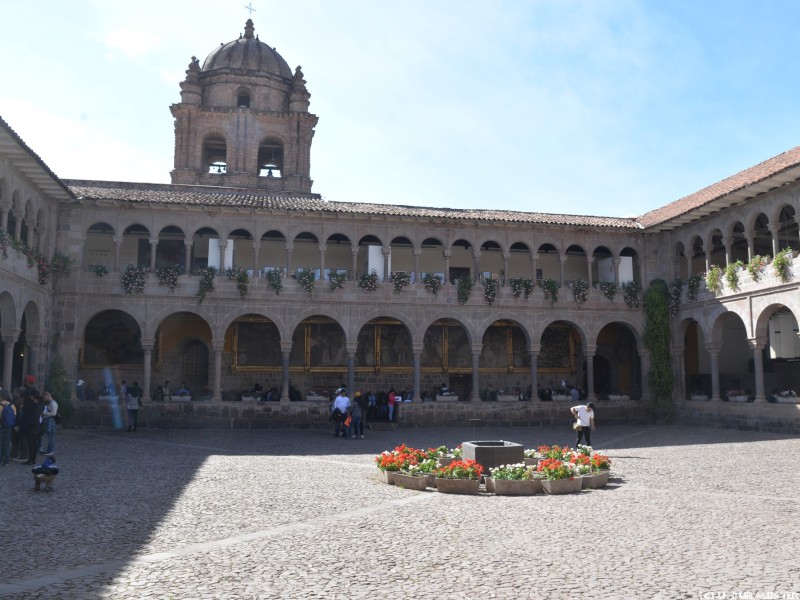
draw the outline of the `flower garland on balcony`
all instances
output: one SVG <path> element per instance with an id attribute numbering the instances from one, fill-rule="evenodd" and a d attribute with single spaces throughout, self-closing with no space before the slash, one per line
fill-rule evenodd
<path id="1" fill-rule="evenodd" d="M 426 274 L 423 278 L 423 285 L 426 291 L 436 296 L 442 284 L 442 280 L 437 276 L 429 274 Z"/>
<path id="2" fill-rule="evenodd" d="M 280 269 L 270 269 L 267 273 L 267 284 L 268 288 L 273 290 L 278 296 L 282 289 L 282 273 Z"/>
<path id="3" fill-rule="evenodd" d="M 2 247 L 2 254 L 4 259 L 8 257 L 7 247 L 9 246 L 22 253 L 26 256 L 28 268 L 32 268 L 36 265 L 38 272 L 38 280 L 41 285 L 45 285 L 49 279 L 51 268 L 46 258 L 40 253 L 36 253 L 23 242 L 19 240 L 5 230 L 0 228 L 0 247 Z"/>
<path id="4" fill-rule="evenodd" d="M 6 260 L 8 257 L 8 248 L 11 244 L 12 236 L 4 228 L 0 228 L 0 249 L 2 249 L 2 257 Z"/>
<path id="5" fill-rule="evenodd" d="M 515 298 L 519 298 L 522 293 L 524 297 L 527 301 L 533 290 L 533 280 L 528 278 L 511 278 L 510 282 L 512 293 Z"/>
<path id="6" fill-rule="evenodd" d="M 703 281 L 703 276 L 699 274 L 695 274 L 690 276 L 688 281 L 687 288 L 687 299 L 689 302 L 693 302 L 697 300 L 697 295 L 701 281 Z"/>
<path id="7" fill-rule="evenodd" d="M 110 272 L 109 268 L 106 264 L 102 263 L 91 263 L 88 268 L 89 271 L 94 273 L 96 277 L 101 278 L 106 274 Z"/>
<path id="8" fill-rule="evenodd" d="M 621 284 L 624 294 L 624 301 L 629 308 L 638 308 L 640 303 L 639 294 L 641 291 L 641 285 L 634 280 Z"/>
<path id="9" fill-rule="evenodd" d="M 602 291 L 604 295 L 609 301 L 613 302 L 616 295 L 618 288 L 614 282 L 601 281 L 603 282 L 595 282 L 593 287 L 598 288 Z"/>
<path id="10" fill-rule="evenodd" d="M 724 278 L 727 285 L 731 291 L 739 291 L 739 278 L 738 271 L 744 268 L 744 264 L 740 259 L 727 265 L 724 271 Z"/>
<path id="11" fill-rule="evenodd" d="M 359 278 L 359 287 L 366 293 L 371 293 L 377 290 L 378 284 L 378 276 L 377 271 L 373 270 L 369 273 L 363 273 Z"/>
<path id="12" fill-rule="evenodd" d="M 486 302 L 491 306 L 496 299 L 498 287 L 498 282 L 491 279 L 487 279 L 484 283 L 484 298 Z"/>
<path id="13" fill-rule="evenodd" d="M 781 283 L 786 283 L 792 276 L 792 267 L 793 251 L 789 246 L 776 254 L 772 261 L 772 265 L 775 273 Z"/>
<path id="14" fill-rule="evenodd" d="M 195 270 L 194 274 L 200 277 L 200 281 L 197 296 L 200 298 L 199 303 L 203 302 L 207 293 L 214 291 L 215 287 L 214 281 L 218 271 L 217 267 L 211 266 Z"/>
<path id="15" fill-rule="evenodd" d="M 716 295 L 720 295 L 722 288 L 722 269 L 718 266 L 712 265 L 706 274 L 705 279 L 706 289 Z"/>
<path id="16" fill-rule="evenodd" d="M 458 280 L 457 293 L 457 297 L 459 304 L 464 305 L 468 301 L 472 291 L 473 285 L 473 280 L 469 277 L 463 277 Z"/>
<path id="17" fill-rule="evenodd" d="M 307 270 L 298 275 L 297 279 L 300 284 L 310 297 L 314 289 L 315 281 L 315 272 L 311 270 Z"/>
<path id="18" fill-rule="evenodd" d="M 28 256 L 28 266 L 31 267 L 35 265 L 37 267 L 38 275 L 38 282 L 42 285 L 46 285 L 49 279 L 51 272 L 50 266 L 44 255 L 40 253 L 36 253 L 29 249 L 27 256 Z"/>
<path id="19" fill-rule="evenodd" d="M 587 280 L 581 279 L 571 280 L 571 284 L 573 299 L 579 307 L 588 300 L 589 285 Z"/>
<path id="20" fill-rule="evenodd" d="M 56 249 L 50 262 L 51 270 L 54 272 L 61 273 L 65 275 L 69 275 L 72 269 L 72 265 L 74 264 L 74 259 Z"/>
<path id="21" fill-rule="evenodd" d="M 549 278 L 548 279 L 544 279 L 539 282 L 539 286 L 543 289 L 545 299 L 549 301 L 553 304 L 557 302 L 558 296 L 558 290 L 560 286 L 559 282 Z"/>
<path id="22" fill-rule="evenodd" d="M 759 255 L 755 255 L 747 262 L 746 268 L 754 282 L 758 282 L 766 271 L 768 261 L 767 257 Z"/>
<path id="23" fill-rule="evenodd" d="M 342 289 L 345 285 L 347 278 L 347 273 L 337 273 L 331 272 L 329 275 L 329 287 L 333 293 L 336 289 Z"/>
<path id="24" fill-rule="evenodd" d="M 156 267 L 155 272 L 158 278 L 159 285 L 165 285 L 169 288 L 170 293 L 174 293 L 178 283 L 178 278 L 183 272 L 183 268 L 179 265 L 173 265 L 175 266 Z"/>
<path id="25" fill-rule="evenodd" d="M 671 316 L 674 317 L 678 315 L 680 307 L 682 292 L 682 290 L 684 283 L 680 277 L 676 277 L 671 284 L 669 294 L 669 311 Z"/>
<path id="26" fill-rule="evenodd" d="M 410 274 L 403 271 L 393 272 L 390 276 L 390 280 L 394 287 L 394 292 L 398 294 L 401 293 L 404 288 L 410 285 L 411 281 Z"/>
<path id="27" fill-rule="evenodd" d="M 225 274 L 228 280 L 235 280 L 241 298 L 245 298 L 248 292 L 249 282 L 249 276 L 246 270 L 238 266 L 234 266 L 226 269 Z"/>
<path id="28" fill-rule="evenodd" d="M 122 275 L 121 282 L 126 295 L 140 295 L 144 293 L 148 272 L 149 274 L 149 269 L 143 267 L 139 267 L 129 264 Z"/>

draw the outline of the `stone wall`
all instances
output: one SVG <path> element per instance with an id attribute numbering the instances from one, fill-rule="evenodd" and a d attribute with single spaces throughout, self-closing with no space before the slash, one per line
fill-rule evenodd
<path id="1" fill-rule="evenodd" d="M 800 404 L 752 403 L 706 402 L 687 402 L 680 405 L 678 411 L 680 424 L 752 431 L 759 431 L 789 434 L 800 434 Z"/>

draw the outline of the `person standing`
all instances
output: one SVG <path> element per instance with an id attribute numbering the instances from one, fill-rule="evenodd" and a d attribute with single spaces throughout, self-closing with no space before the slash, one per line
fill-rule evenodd
<path id="1" fill-rule="evenodd" d="M 332 412 L 332 417 L 334 421 L 334 437 L 338 437 L 340 430 L 343 438 L 347 437 L 348 428 L 345 424 L 345 420 L 350 407 L 350 400 L 344 388 L 339 388 L 337 391 L 337 396 L 333 403 Z"/>
<path id="2" fill-rule="evenodd" d="M 13 429 L 16 425 L 16 408 L 12 403 L 8 393 L 4 390 L 0 390 L 0 466 L 5 466 L 9 464 L 11 452 L 11 441 Z"/>
<path id="3" fill-rule="evenodd" d="M 573 406 L 570 410 L 578 425 L 580 426 L 577 430 L 577 434 L 576 449 L 581 443 L 582 439 L 585 439 L 586 445 L 591 447 L 591 441 L 590 437 L 591 430 L 595 430 L 594 413 L 594 402 L 589 402 L 586 404 Z"/>
<path id="4" fill-rule="evenodd" d="M 136 432 L 138 425 L 138 415 L 141 404 L 142 389 L 139 386 L 137 381 L 134 381 L 132 385 L 127 389 L 126 406 L 128 417 L 128 432 Z"/>
<path id="5" fill-rule="evenodd" d="M 359 439 L 364 439 L 363 430 L 363 424 L 365 409 L 364 399 L 361 392 L 355 392 L 351 407 L 351 415 L 352 421 L 351 423 L 352 439 L 361 438 Z"/>
<path id="6" fill-rule="evenodd" d="M 20 434 L 26 439 L 28 452 L 28 461 L 24 464 L 35 465 L 39 441 L 41 408 L 39 401 L 41 396 L 35 386 L 35 379 L 33 375 L 26 375 L 24 381 L 22 393 L 23 402 L 21 419 L 19 423 Z"/>
<path id="7" fill-rule="evenodd" d="M 390 422 L 393 421 L 394 413 L 396 402 L 396 396 L 394 388 L 390 388 L 388 395 L 388 402 L 387 400 L 388 408 L 388 419 Z"/>
<path id="8" fill-rule="evenodd" d="M 39 453 L 49 456 L 54 455 L 54 444 L 56 425 L 55 418 L 58 412 L 58 404 L 49 391 L 45 391 L 42 397 L 43 402 L 42 423 L 44 431 L 47 437 L 47 449 L 39 449 Z"/>

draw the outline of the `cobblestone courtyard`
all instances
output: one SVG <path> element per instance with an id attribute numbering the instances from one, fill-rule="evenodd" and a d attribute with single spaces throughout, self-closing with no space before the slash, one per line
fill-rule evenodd
<path id="1" fill-rule="evenodd" d="M 470 439 L 505 439 L 532 446 L 573 441 L 567 426 L 559 428 L 438 428 L 369 432 L 365 440 L 334 439 L 327 430 L 220 431 L 154 430 L 131 433 L 92 429 L 58 431 L 56 443 L 61 471 L 54 493 L 34 492 L 29 468 L 17 462 L 0 469 L 0 488 L 5 511 L 3 534 L 4 568 L 0 583 L 0 598 L 177 598 L 382 598 L 386 599 L 561 598 L 747 598 L 800 598 L 800 512 L 798 508 L 800 439 L 759 433 L 696 428 L 618 426 L 597 429 L 593 443 L 613 459 L 612 482 L 607 488 L 567 496 L 469 497 L 408 491 L 377 482 L 372 456 L 404 441 L 415 446 L 454 445 Z"/>

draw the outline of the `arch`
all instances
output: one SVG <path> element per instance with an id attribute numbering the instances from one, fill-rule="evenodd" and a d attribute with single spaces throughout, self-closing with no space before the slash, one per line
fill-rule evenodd
<path id="1" fill-rule="evenodd" d="M 137 321 L 127 312 L 117 309 L 100 311 L 89 319 L 83 331 L 83 341 L 81 363 L 83 367 L 94 368 L 116 367 L 125 365 L 138 366 L 143 365 L 144 353 L 141 343 L 141 330 Z"/>
<path id="2" fill-rule="evenodd" d="M 577 244 L 573 244 L 568 246 L 565 252 L 564 271 L 564 276 L 566 280 L 589 280 L 589 264 L 587 259 L 587 255 L 583 247 Z"/>
<path id="3" fill-rule="evenodd" d="M 773 256 L 772 236 L 769 218 L 763 212 L 757 214 L 754 218 L 751 228 L 753 236 L 753 250 L 754 254 L 764 256 Z"/>
<path id="4" fill-rule="evenodd" d="M 250 108 L 251 104 L 251 93 L 249 88 L 245 86 L 240 86 L 235 93 L 235 105 L 239 108 Z"/>
<path id="5" fill-rule="evenodd" d="M 539 341 L 540 347 L 537 358 L 537 370 L 543 376 L 539 378 L 546 382 L 549 376 L 549 383 L 551 388 L 559 388 L 562 381 L 571 386 L 578 386 L 584 380 L 583 363 L 583 355 L 586 344 L 585 332 L 576 324 L 566 320 L 553 318 L 548 324 L 542 326 Z"/>
<path id="6" fill-rule="evenodd" d="M 132 264 L 136 266 L 150 268 L 150 242 L 151 236 L 149 228 L 140 223 L 133 223 L 124 228 L 120 250 L 120 263 L 117 268 L 123 268 L 123 265 Z"/>
<path id="7" fill-rule="evenodd" d="M 642 384 L 641 361 L 639 355 L 639 348 L 641 344 L 641 335 L 630 323 L 614 320 L 603 325 L 599 330 L 595 339 L 594 381 L 593 382 L 595 394 L 600 398 L 604 398 L 610 395 L 627 395 L 633 399 L 641 399 L 643 388 Z"/>
<path id="8" fill-rule="evenodd" d="M 785 204 L 780 207 L 776 221 L 778 226 L 776 233 L 778 245 L 778 251 L 790 248 L 796 251 L 800 250 L 800 232 L 796 218 L 796 212 L 793 206 Z"/>
<path id="9" fill-rule="evenodd" d="M 479 250 L 480 255 L 478 269 L 478 276 L 481 281 L 489 279 L 502 282 L 506 279 L 506 275 L 504 267 L 505 259 L 502 246 L 494 240 L 489 239 L 485 241 L 480 245 Z"/>
<path id="10" fill-rule="evenodd" d="M 279 136 L 271 135 L 263 138 L 259 144 L 257 161 L 258 176 L 268 178 L 280 178 L 285 175 L 284 160 L 284 142 Z"/>
<path id="11" fill-rule="evenodd" d="M 225 345 L 231 349 L 231 370 L 235 373 L 252 373 L 270 369 L 277 373 L 282 368 L 282 351 L 281 342 L 283 337 L 279 323 L 267 317 L 251 312 L 241 311 L 244 313 L 231 320 L 224 333 Z"/>
<path id="12" fill-rule="evenodd" d="M 227 148 L 228 144 L 223 133 L 211 132 L 205 135 L 202 142 L 201 169 L 206 173 L 213 175 L 226 175 L 228 163 Z"/>
<path id="13" fill-rule="evenodd" d="M 158 234 L 158 242 L 156 248 L 156 267 L 169 267 L 178 266 L 185 271 L 185 251 L 186 237 L 183 229 L 175 225 L 169 225 L 162 227 Z"/>
<path id="14" fill-rule="evenodd" d="M 686 257 L 686 249 L 682 241 L 679 240 L 674 243 L 673 248 L 674 272 L 675 277 L 685 280 L 691 275 Z"/>
<path id="15" fill-rule="evenodd" d="M 559 281 L 561 280 L 561 275 L 560 250 L 556 244 L 547 242 L 540 244 L 536 251 L 537 267 L 537 271 L 536 276 L 537 280 L 548 279 Z"/>
<path id="16" fill-rule="evenodd" d="M 0 332 L 4 335 L 9 335 L 18 328 L 17 311 L 14 300 L 10 293 L 6 291 L 2 291 L 0 294 Z"/>
<path id="17" fill-rule="evenodd" d="M 744 222 L 736 220 L 730 227 L 728 233 L 728 244 L 731 260 L 734 263 L 738 261 L 747 262 L 750 257 L 749 245 L 747 240 Z"/>
<path id="18" fill-rule="evenodd" d="M 708 255 L 709 265 L 720 267 L 724 269 L 727 263 L 726 256 L 725 245 L 723 244 L 724 238 L 722 231 L 718 228 L 713 228 L 708 235 L 708 242 L 704 246 L 710 249 Z"/>
<path id="19" fill-rule="evenodd" d="M 450 254 L 450 262 L 449 271 L 446 275 L 446 279 L 449 283 L 454 284 L 461 278 L 473 278 L 477 275 L 474 271 L 475 266 L 475 258 L 473 255 L 473 246 L 471 242 L 463 238 L 458 238 L 450 244 L 449 250 Z"/>
<path id="20" fill-rule="evenodd" d="M 690 275 L 705 273 L 706 271 L 706 257 L 704 241 L 700 235 L 695 235 L 691 237 L 689 246 L 691 258 L 691 271 Z"/>

